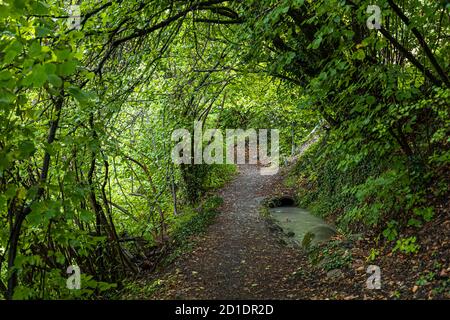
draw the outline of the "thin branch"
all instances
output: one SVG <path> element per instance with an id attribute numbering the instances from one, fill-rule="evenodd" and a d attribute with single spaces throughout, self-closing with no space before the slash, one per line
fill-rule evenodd
<path id="1" fill-rule="evenodd" d="M 446 86 L 450 88 L 450 82 L 448 77 L 444 70 L 442 69 L 426 42 L 421 33 L 417 29 L 415 26 L 410 29 L 417 39 L 434 68 Z M 388 0 L 389 4 L 393 10 L 408 27 L 410 27 L 411 23 L 409 19 L 402 11 L 392 0 Z"/>

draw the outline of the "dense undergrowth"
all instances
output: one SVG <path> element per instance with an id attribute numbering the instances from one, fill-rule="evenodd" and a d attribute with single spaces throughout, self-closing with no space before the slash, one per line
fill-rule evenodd
<path id="1" fill-rule="evenodd" d="M 369 0 L 279 0 L 194 0 L 190 1 L 104 0 L 80 1 L 78 21 L 72 21 L 71 6 L 63 1 L 1 0 L 0 5 L 0 294 L 5 299 L 99 298 L 127 276 L 154 269 L 171 241 L 179 242 L 204 222 L 194 212 L 212 189 L 221 186 L 233 172 L 232 166 L 197 164 L 177 164 L 172 160 L 173 131 L 180 128 L 193 135 L 196 121 L 205 129 L 279 129 L 281 158 L 292 156 L 310 131 L 321 123 L 321 139 L 303 157 L 291 182 L 299 189 L 298 201 L 321 216 L 333 216 L 344 232 L 360 232 L 373 227 L 402 251 L 417 251 L 413 236 L 401 237 L 402 227 L 417 230 L 438 216 L 437 207 L 448 197 L 449 173 L 449 76 L 449 1 L 406 0 L 399 4 L 391 0 L 379 0 L 380 28 L 376 28 L 366 9 L 374 4 Z M 66 289 L 69 266 L 81 267 L 83 290 L 76 291 Z M 217 137 L 201 140 L 206 147 Z"/>
<path id="2" fill-rule="evenodd" d="M 175 218 L 173 223 L 169 232 L 170 237 L 170 241 L 167 245 L 167 248 L 160 254 L 160 258 L 152 270 L 157 272 L 167 267 L 182 254 L 190 251 L 196 243 L 194 238 L 205 232 L 207 228 L 214 220 L 218 213 L 218 209 L 223 202 L 221 198 L 216 196 L 207 196 L 196 209 L 188 208 L 179 219 Z M 116 299 L 144 299 L 153 295 L 162 285 L 162 280 L 147 272 L 142 273 L 137 276 L 127 278 L 122 281 L 118 290 L 110 291 L 110 294 Z M 104 299 L 109 296 L 103 296 Z"/>
<path id="3" fill-rule="evenodd" d="M 396 235 L 395 226 L 401 228 L 410 226 L 419 228 L 425 223 L 431 220 L 435 213 L 435 205 L 445 203 L 448 192 L 448 177 L 440 174 L 447 169 L 439 165 L 424 172 L 424 168 L 418 168 L 419 172 L 411 172 L 406 169 L 407 163 L 395 163 L 395 158 L 390 160 L 377 157 L 373 153 L 363 158 L 359 163 L 345 168 L 339 167 L 346 158 L 346 153 L 338 150 L 332 150 L 332 146 L 328 145 L 325 136 L 301 157 L 294 171 L 287 180 L 287 185 L 296 188 L 296 200 L 299 205 L 308 208 L 317 215 L 327 218 L 337 224 L 341 231 L 348 234 L 371 230 L 379 231 L 388 228 L 383 234 L 391 240 L 396 237 L 389 236 L 389 226 Z"/>
<path id="4" fill-rule="evenodd" d="M 386 241 L 394 241 L 393 252 L 416 253 L 419 247 L 415 236 L 401 237 L 403 231 L 412 230 L 412 234 L 417 233 L 423 225 L 432 220 L 442 206 L 446 206 L 448 202 L 449 168 L 449 145 L 448 134 L 450 129 L 448 121 L 448 91 L 436 92 L 432 99 L 415 101 L 415 105 L 428 105 L 433 116 L 429 124 L 413 122 L 404 126 L 415 126 L 415 130 L 405 140 L 413 145 L 410 155 L 406 155 L 399 146 L 391 141 L 395 138 L 387 136 L 382 139 L 373 140 L 369 137 L 341 139 L 347 132 L 340 130 L 334 131 L 324 127 L 319 134 L 320 138 L 301 157 L 287 180 L 287 184 L 296 190 L 296 199 L 299 205 L 308 208 L 314 213 L 329 220 L 338 227 L 343 234 L 367 234 L 379 236 Z"/>
<path id="5" fill-rule="evenodd" d="M 406 141 L 412 144 L 411 154 L 405 154 L 395 141 L 393 136 L 384 136 L 375 140 L 371 136 L 351 137 L 349 132 L 339 129 L 335 131 L 328 128 L 321 131 L 319 141 L 311 146 L 300 159 L 290 180 L 291 185 L 300 185 L 297 196 L 300 204 L 311 209 L 317 214 L 324 217 L 331 215 L 344 231 L 357 231 L 363 228 L 374 228 L 378 230 L 389 225 L 411 226 L 418 227 L 432 219 L 435 213 L 434 205 L 444 202 L 448 195 L 449 175 L 448 171 L 449 151 L 448 134 L 450 130 L 448 119 L 448 102 L 449 92 L 447 91 L 436 92 L 432 99 L 414 101 L 414 105 L 428 105 L 427 111 L 433 115 L 427 124 L 418 122 L 414 116 L 410 123 L 404 123 L 405 127 L 414 126 L 415 130 L 409 130 L 410 134 L 406 136 Z"/>

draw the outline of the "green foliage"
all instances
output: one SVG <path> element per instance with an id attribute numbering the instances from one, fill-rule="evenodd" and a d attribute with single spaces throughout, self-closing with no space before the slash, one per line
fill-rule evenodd
<path id="1" fill-rule="evenodd" d="M 384 226 L 386 221 L 396 219 L 398 232 L 403 225 L 419 226 L 433 218 L 436 210 L 428 203 L 430 197 L 445 198 L 448 194 L 449 138 L 450 134 L 448 77 L 450 46 L 443 36 L 449 32 L 448 9 L 439 2 L 405 1 L 400 9 L 409 17 L 409 27 L 387 1 L 381 1 L 383 21 L 389 21 L 383 34 L 366 28 L 368 0 L 354 4 L 346 1 L 260 0 L 238 1 L 81 1 L 81 28 L 73 30 L 65 18 L 68 10 L 57 1 L 5 0 L 0 3 L 0 222 L 0 292 L 6 298 L 67 298 L 63 270 L 75 260 L 85 272 L 86 287 L 77 298 L 103 295 L 126 274 L 138 271 L 133 259 L 143 255 L 128 239 L 140 239 L 147 246 L 163 246 L 171 230 L 179 242 L 202 230 L 213 213 L 196 214 L 192 211 L 202 203 L 206 193 L 223 185 L 234 173 L 234 166 L 174 165 L 171 156 L 173 129 L 184 128 L 192 133 L 194 121 L 201 121 L 204 128 L 279 128 L 281 157 L 287 157 L 301 145 L 315 126 L 321 122 L 320 140 L 305 153 L 298 165 L 294 182 L 300 182 L 298 202 L 322 216 L 335 215 L 343 229 L 356 230 Z M 400 241 L 399 250 L 414 250 L 415 243 Z M 424 41 L 417 41 L 417 35 L 426 33 Z M 401 39 L 402 47 L 391 39 Z"/>
<path id="2" fill-rule="evenodd" d="M 217 215 L 217 208 L 222 204 L 223 200 L 219 197 L 211 197 L 206 200 L 200 207 L 200 208 L 189 213 L 184 213 L 180 218 L 176 220 L 172 230 L 172 236 L 175 242 L 179 245 L 183 244 L 190 237 L 197 234 L 204 232 L 206 228 Z"/>
<path id="3" fill-rule="evenodd" d="M 393 252 L 399 251 L 403 253 L 409 254 L 413 254 L 417 253 L 420 248 L 420 247 L 416 242 L 416 238 L 417 237 L 413 236 L 411 237 L 398 239 L 394 248 L 393 247 Z"/>
<path id="4" fill-rule="evenodd" d="M 421 276 L 416 282 L 417 285 L 422 286 L 426 285 L 427 284 L 431 281 L 433 281 L 436 275 L 435 273 L 430 271 L 426 274 Z"/>
<path id="5" fill-rule="evenodd" d="M 370 252 L 367 258 L 368 263 L 369 262 L 371 262 L 375 261 L 380 254 L 380 253 L 379 249 L 373 248 L 371 248 Z"/>
<path id="6" fill-rule="evenodd" d="M 413 210 L 414 214 L 422 218 L 426 222 L 430 222 L 434 215 L 434 208 L 432 207 L 427 207 L 425 208 L 414 208 Z"/>
<path id="7" fill-rule="evenodd" d="M 0 270 L 1 294 L 9 298 L 66 298 L 64 269 L 74 259 L 86 273 L 83 290 L 78 291 L 76 299 L 104 295 L 109 287 L 95 285 L 109 282 L 114 283 L 127 273 L 135 271 L 124 250 L 140 255 L 131 244 L 118 242 L 119 238 L 141 237 L 150 245 L 157 243 L 177 219 L 173 216 L 175 209 L 184 210 L 185 198 L 182 170 L 172 164 L 170 136 L 173 130 L 192 121 L 201 113 L 183 116 L 182 101 L 176 98 L 178 84 L 168 77 L 171 52 L 159 62 L 157 73 L 153 68 L 157 63 L 148 63 L 148 69 L 142 64 L 163 57 L 166 47 L 150 34 L 147 49 L 135 50 L 125 65 L 120 53 L 104 51 L 112 33 L 118 38 L 131 34 L 137 28 L 166 19 L 170 14 L 151 17 L 139 16 L 138 1 L 130 1 L 122 5 L 108 3 L 100 7 L 97 1 L 82 1 L 81 15 L 91 12 L 80 30 L 69 30 L 66 19 L 55 20 L 50 17 L 67 15 L 66 8 L 55 2 L 43 3 L 28 1 L 6 1 L 1 4 L 0 70 L 0 226 Z M 200 198 L 204 192 L 222 186 L 233 172 L 231 167 L 202 172 L 201 185 L 188 189 Z M 185 58 L 186 48 L 182 43 L 180 34 L 172 50 L 181 54 L 175 64 L 184 72 L 192 67 L 191 61 Z M 16 266 L 7 266 L 11 232 L 14 227 L 19 234 L 19 241 L 11 246 L 17 249 Z M 210 104 L 217 96 L 212 85 L 205 87 L 202 103 Z M 17 279 L 16 292 L 3 292 L 3 286 L 13 274 Z M 168 1 L 149 6 L 146 15 L 153 11 L 164 12 L 163 8 L 173 6 Z M 199 93 L 193 90 L 183 96 L 187 101 Z M 27 213 L 23 223 L 20 218 L 24 208 Z M 120 24 L 126 29 L 113 31 Z M 201 83 L 201 77 L 197 74 L 196 82 Z M 49 135 L 52 124 L 56 130 Z M 167 95 L 169 86 L 174 94 Z"/>
<path id="8" fill-rule="evenodd" d="M 213 165 L 211 166 L 207 180 L 205 183 L 205 190 L 211 190 L 218 189 L 222 187 L 234 177 L 237 173 L 236 165 L 230 164 L 226 164 L 220 165 Z"/>
<path id="9" fill-rule="evenodd" d="M 383 230 L 382 235 L 389 241 L 393 241 L 397 238 L 398 234 L 398 229 L 397 231 L 398 225 L 397 221 L 393 220 L 392 220 L 387 223 L 387 228 Z"/>
<path id="10" fill-rule="evenodd" d="M 194 210 L 192 209 L 183 213 L 184 214 L 174 221 L 170 231 L 173 246 L 171 254 L 164 259 L 164 264 L 168 265 L 181 254 L 191 248 L 193 238 L 191 237 L 204 233 L 207 227 L 211 224 L 218 213 L 218 208 L 223 202 L 222 198 L 214 196 L 208 198 L 201 204 L 199 208 Z"/>
<path id="11" fill-rule="evenodd" d="M 327 129 L 321 140 L 303 155 L 297 168 L 297 176 L 294 180 L 301 184 L 298 196 L 299 202 L 321 216 L 334 215 L 342 228 L 357 230 L 367 227 L 382 227 L 389 219 L 397 218 L 401 229 L 409 220 L 409 225 L 418 226 L 432 218 L 432 211 L 422 211 L 431 193 L 441 196 L 448 193 L 448 175 L 444 174 L 448 165 L 448 137 L 449 133 L 448 110 L 449 84 L 445 77 L 437 79 L 405 61 L 399 64 L 386 55 L 391 49 L 409 60 L 386 34 L 402 34 L 407 52 L 418 41 L 411 33 L 399 31 L 404 21 L 392 22 L 399 15 L 389 3 L 378 4 L 382 7 L 383 17 L 391 22 L 383 35 L 361 27 L 367 18 L 365 10 L 370 3 L 365 0 L 355 5 L 344 2 L 331 1 L 301 2 L 286 1 L 265 12 L 262 5 L 260 13 L 265 24 L 255 36 L 262 48 L 266 40 L 285 55 L 280 59 L 263 50 L 255 55 L 260 56 L 262 61 L 270 60 L 277 66 L 270 71 L 304 84 L 307 99 L 327 122 Z M 419 10 L 423 14 L 415 14 L 408 10 L 415 2 L 408 2 L 401 5 L 400 11 L 405 12 L 418 33 L 427 33 L 427 41 L 440 47 L 434 57 L 443 70 L 448 70 L 448 58 L 443 53 L 450 53 L 448 44 L 438 44 L 437 35 L 431 36 L 431 31 L 422 29 L 426 20 L 429 27 L 449 29 L 448 23 L 443 23 L 430 13 L 435 9 L 443 15 L 447 9 L 436 3 L 428 3 Z M 431 57 L 422 53 L 422 67 L 432 70 Z M 280 14 L 286 6 L 285 21 L 280 18 Z"/>
<path id="12" fill-rule="evenodd" d="M 308 255 L 310 260 L 313 265 L 317 265 L 325 271 L 329 271 L 335 269 L 342 269 L 350 266 L 352 260 L 352 256 L 350 252 L 342 246 L 340 241 L 331 241 L 321 246 L 312 246 L 308 248 Z"/>
<path id="13" fill-rule="evenodd" d="M 140 299 L 144 299 L 149 296 L 151 296 L 160 289 L 164 287 L 164 284 L 162 280 L 158 279 L 153 280 L 149 281 L 140 281 L 138 282 L 133 279 L 125 280 L 123 287 L 117 296 L 117 299 L 134 299 L 132 300 Z"/>

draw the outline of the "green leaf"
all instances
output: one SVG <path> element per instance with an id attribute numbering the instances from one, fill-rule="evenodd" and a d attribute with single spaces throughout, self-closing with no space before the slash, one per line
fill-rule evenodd
<path id="1" fill-rule="evenodd" d="M 0 90 L 0 106 L 4 107 L 4 108 L 13 103 L 16 97 L 16 96 L 8 91 Z"/>
<path id="2" fill-rule="evenodd" d="M 366 99 L 367 104 L 371 105 L 375 103 L 376 102 L 376 98 L 373 96 L 367 96 Z"/>
<path id="3" fill-rule="evenodd" d="M 19 143 L 19 158 L 21 159 L 25 159 L 32 155 L 36 150 L 34 143 L 31 141 L 23 141 Z"/>
<path id="4" fill-rule="evenodd" d="M 57 60 L 61 62 L 70 58 L 71 56 L 71 51 L 67 49 L 62 49 L 64 50 L 56 50 L 54 51 L 57 58 Z"/>
<path id="5" fill-rule="evenodd" d="M 41 52 L 41 48 L 40 44 L 36 41 L 34 41 L 31 45 L 29 49 L 29 56 L 32 57 L 37 57 Z"/>
<path id="6" fill-rule="evenodd" d="M 54 74 L 56 72 L 56 68 L 57 69 L 55 64 L 51 63 L 48 63 L 44 64 L 44 67 L 47 74 Z"/>
<path id="7" fill-rule="evenodd" d="M 4 58 L 3 61 L 4 64 L 8 64 L 12 62 L 15 58 L 22 50 L 23 46 L 19 41 L 15 40 L 7 47 L 7 48 L 5 51 L 6 53 Z"/>
<path id="8" fill-rule="evenodd" d="M 422 225 L 421 221 L 417 219 L 412 218 L 410 219 L 409 219 L 407 224 L 409 225 L 407 226 L 411 226 L 418 227 L 422 226 Z"/>
<path id="9" fill-rule="evenodd" d="M 36 36 L 39 37 L 44 37 L 51 34 L 52 32 L 52 30 L 48 28 L 39 26 L 37 26 L 36 29 Z"/>
<path id="10" fill-rule="evenodd" d="M 12 78 L 12 76 L 11 72 L 7 70 L 4 70 L 0 72 L 0 81 L 4 81 L 8 80 Z"/>
<path id="11" fill-rule="evenodd" d="M 426 222 L 431 221 L 431 220 L 434 216 L 434 211 L 433 207 L 428 207 L 424 208 L 417 208 L 412 211 L 417 215 L 422 217 Z"/>
<path id="12" fill-rule="evenodd" d="M 15 8 L 20 9 L 24 9 L 26 4 L 25 0 L 15 0 L 13 1 Z"/>
<path id="13" fill-rule="evenodd" d="M 50 6 L 42 1 L 33 1 L 29 4 L 31 4 L 33 12 L 36 14 L 42 15 L 47 14 Z"/>
<path id="14" fill-rule="evenodd" d="M 1 19 L 8 17 L 10 13 L 9 8 L 10 7 L 5 5 L 1 4 L 0 5 L 0 18 L 3 18 Z"/>
<path id="15" fill-rule="evenodd" d="M 84 91 L 74 86 L 72 86 L 68 88 L 68 92 L 82 105 L 88 104 L 90 100 L 90 96 Z"/>
<path id="16" fill-rule="evenodd" d="M 80 212 L 80 220 L 87 223 L 94 221 L 95 217 L 93 213 L 92 212 L 87 210 L 81 209 Z"/>
<path id="17" fill-rule="evenodd" d="M 68 76 L 74 73 L 76 69 L 77 65 L 77 61 L 75 60 L 70 60 L 63 63 L 58 66 L 58 74 L 61 76 Z"/>
<path id="18" fill-rule="evenodd" d="M 316 49 L 319 48 L 320 45 L 322 41 L 322 37 L 321 36 L 317 38 L 312 42 L 311 47 L 312 49 Z"/>
<path id="19" fill-rule="evenodd" d="M 61 78 L 56 75 L 57 74 L 49 74 L 48 77 L 48 81 L 55 87 L 61 87 L 63 82 L 62 82 Z"/>
<path id="20" fill-rule="evenodd" d="M 32 80 L 31 80 L 35 87 L 42 87 L 47 80 L 48 79 L 46 70 L 45 69 L 43 65 L 42 65 L 39 64 L 34 66 L 32 72 L 31 76 Z"/>
<path id="21" fill-rule="evenodd" d="M 353 55 L 355 59 L 360 60 L 364 60 L 366 55 L 365 54 L 364 50 L 363 49 L 359 49 L 353 54 L 355 55 Z"/>

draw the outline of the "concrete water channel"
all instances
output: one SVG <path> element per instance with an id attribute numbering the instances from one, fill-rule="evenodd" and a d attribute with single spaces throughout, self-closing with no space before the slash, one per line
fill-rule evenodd
<path id="1" fill-rule="evenodd" d="M 311 240 L 311 244 L 316 244 L 328 240 L 337 233 L 334 227 L 328 224 L 322 219 L 311 214 L 308 210 L 297 207 L 293 205 L 288 205 L 286 206 L 281 206 L 269 208 L 269 212 L 278 225 L 282 228 L 285 233 L 293 238 L 297 243 L 302 244 L 306 234 Z"/>

